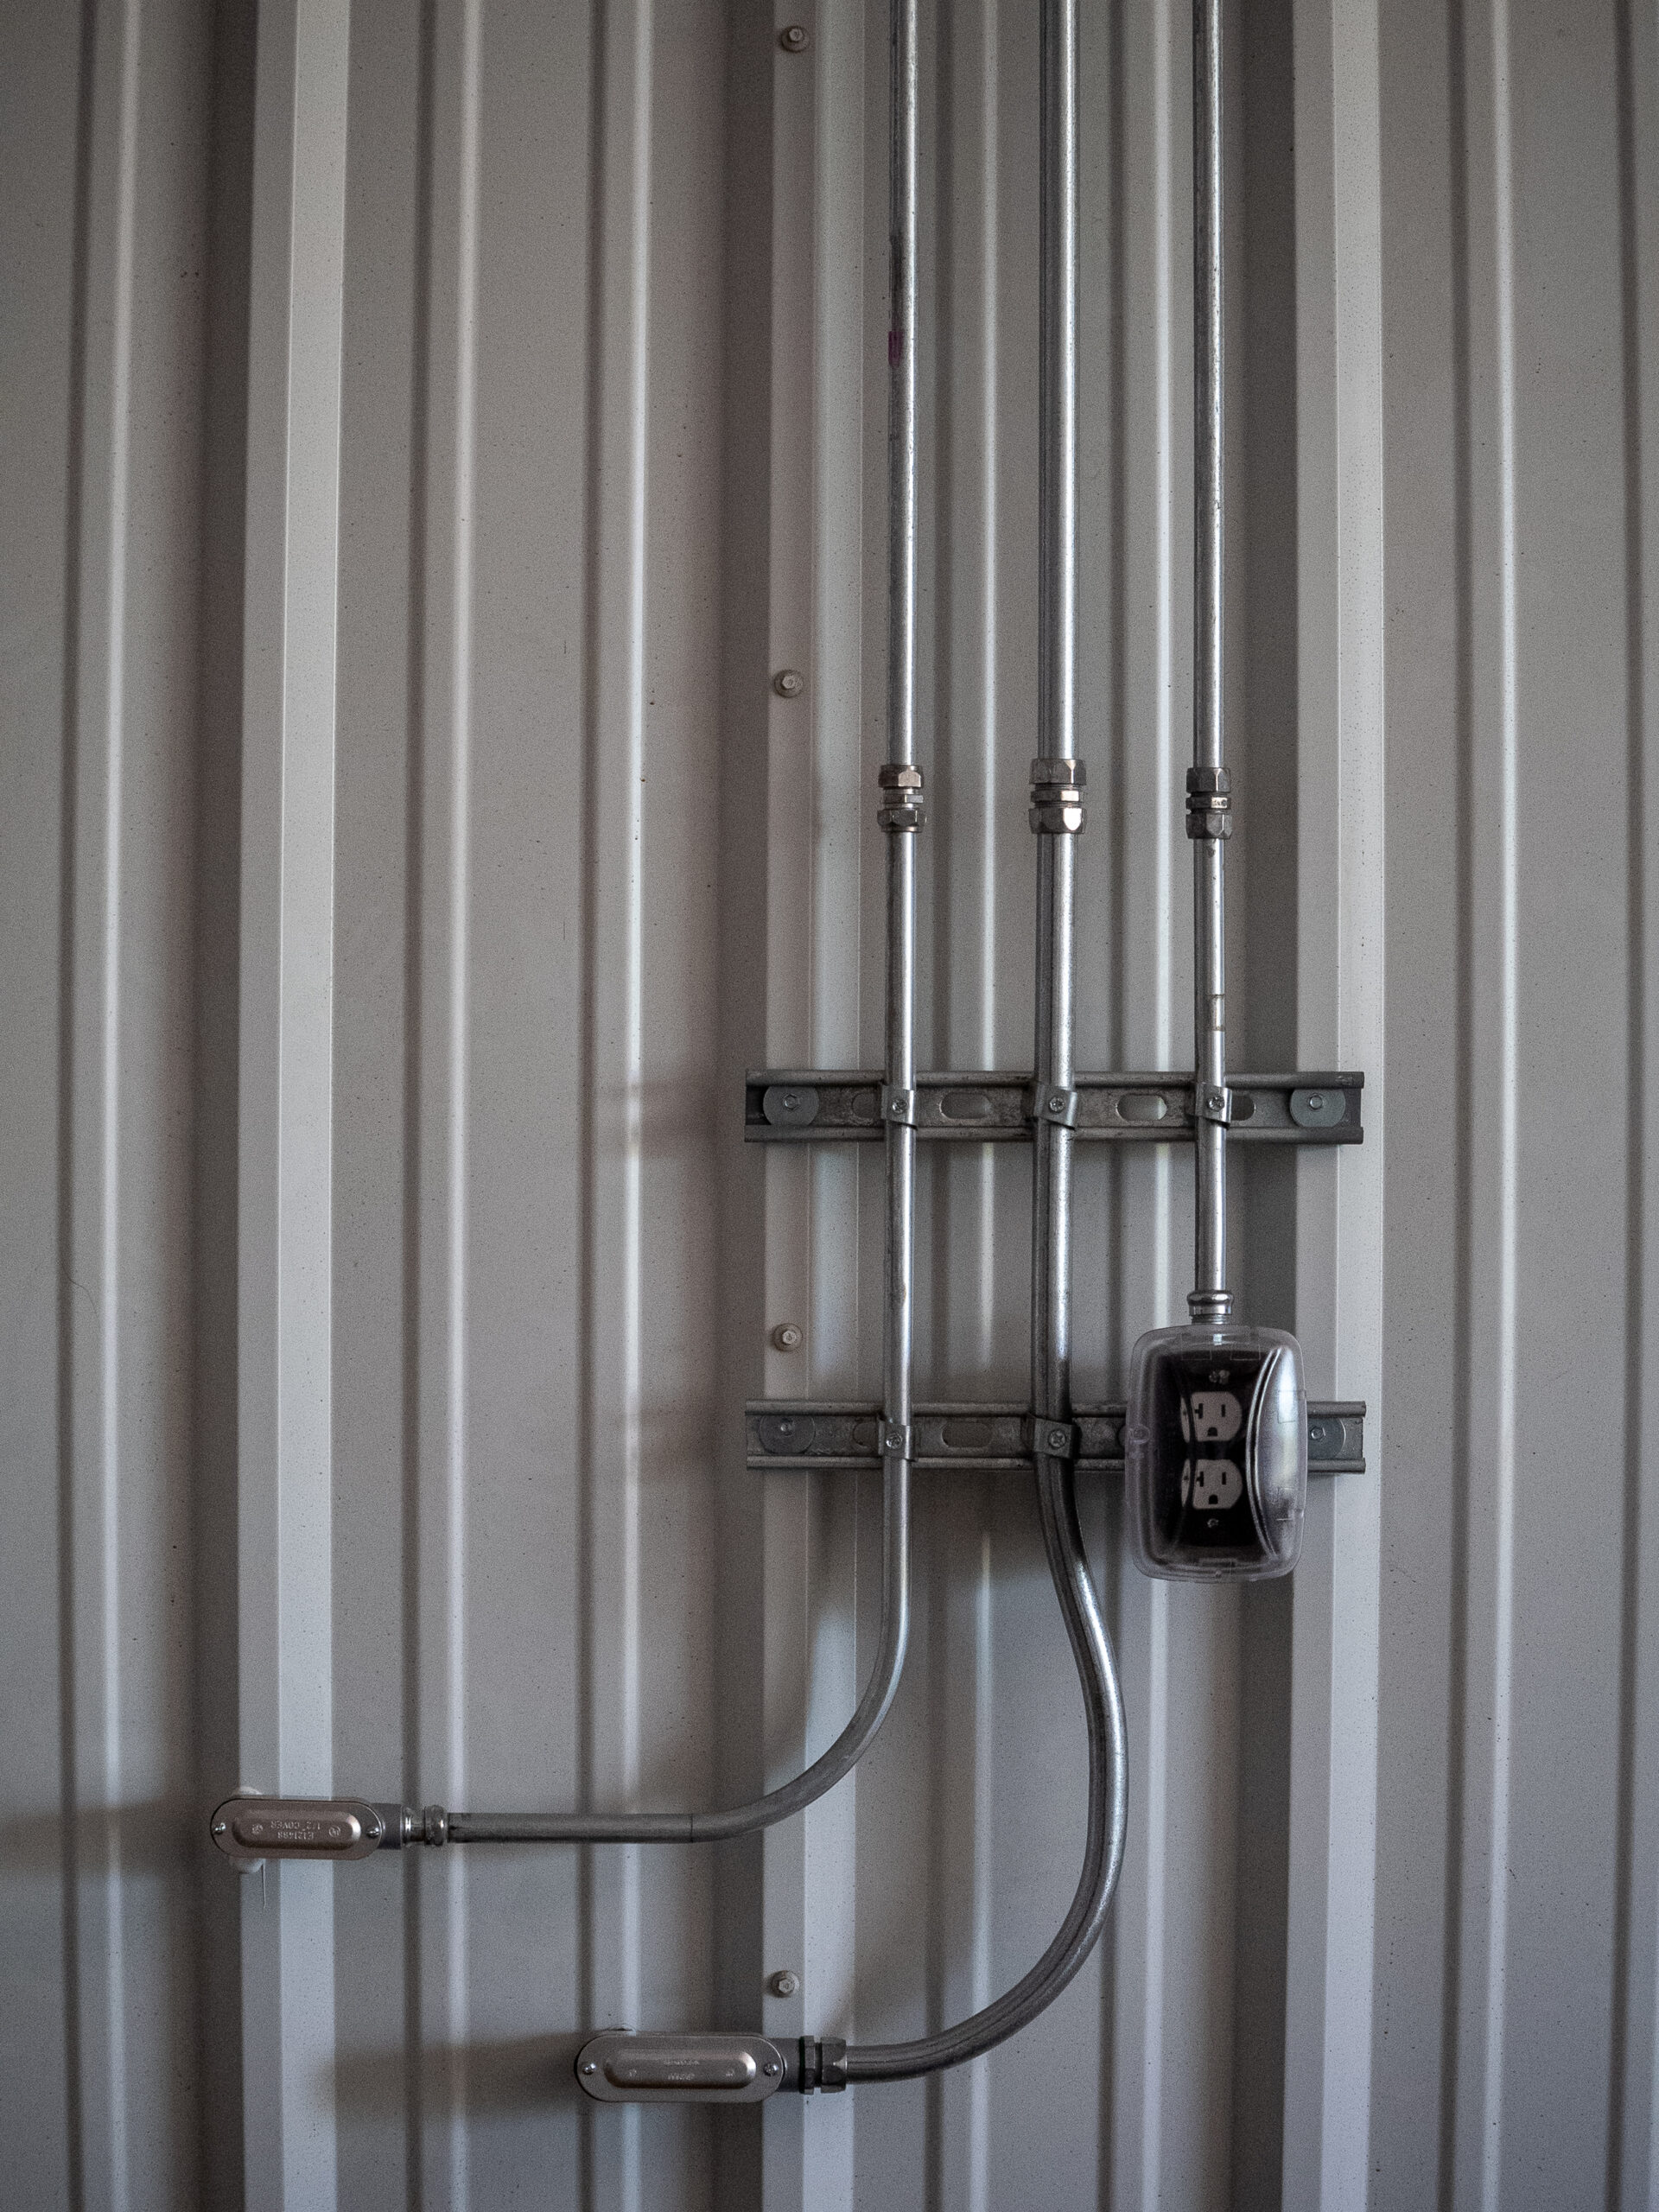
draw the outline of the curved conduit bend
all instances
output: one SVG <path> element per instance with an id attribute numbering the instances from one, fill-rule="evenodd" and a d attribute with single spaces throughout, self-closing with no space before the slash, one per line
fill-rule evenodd
<path id="1" fill-rule="evenodd" d="M 524 1815 L 431 1812 L 426 1840 L 461 1842 L 693 1842 L 726 1840 L 766 1827 L 803 1810 L 846 1777 L 874 1739 L 892 1705 L 905 1664 L 910 1620 L 910 1497 L 914 1291 L 916 842 L 925 820 L 922 772 L 916 764 L 918 132 L 919 96 L 917 0 L 894 0 L 892 29 L 890 190 L 892 272 L 889 346 L 888 604 L 888 760 L 878 772 L 878 817 L 887 848 L 886 1080 L 881 1096 L 887 1170 L 883 1295 L 883 1596 L 880 1645 L 871 1677 L 853 1717 L 834 1745 L 793 1781 L 741 1807 L 704 1813 Z"/>

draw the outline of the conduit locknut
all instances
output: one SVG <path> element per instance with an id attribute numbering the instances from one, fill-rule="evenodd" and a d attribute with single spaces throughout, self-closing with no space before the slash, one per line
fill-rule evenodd
<path id="1" fill-rule="evenodd" d="M 805 677 L 798 671 L 788 667 L 779 671 L 773 679 L 773 689 L 779 696 L 788 699 L 798 698 L 804 692 L 805 688 Z"/>
<path id="2" fill-rule="evenodd" d="M 804 1332 L 801 1325 L 793 1322 L 780 1322 L 771 1331 L 771 1340 L 775 1349 L 781 1352 L 791 1353 L 799 1350 L 804 1343 Z"/>
<path id="3" fill-rule="evenodd" d="M 1230 772 L 1224 767 L 1194 767 L 1187 771 L 1186 835 L 1192 840 L 1224 840 L 1231 835 Z"/>
<path id="4" fill-rule="evenodd" d="M 779 33 L 779 44 L 786 52 L 797 54 L 805 51 L 810 44 L 810 35 L 804 25 L 794 24 L 785 28 Z"/>
<path id="5" fill-rule="evenodd" d="M 882 796 L 876 817 L 880 828 L 888 831 L 912 832 L 921 830 L 925 821 L 923 771 L 913 765 L 887 763 L 878 768 L 878 785 Z"/>
<path id="6" fill-rule="evenodd" d="M 1032 761 L 1029 821 L 1033 832 L 1049 835 L 1080 835 L 1085 825 L 1084 788 L 1086 785 L 1086 766 L 1080 758 L 1042 758 Z"/>
<path id="7" fill-rule="evenodd" d="M 770 1978 L 768 1986 L 772 1994 L 779 1999 L 790 1999 L 797 1994 L 801 1986 L 799 1977 L 791 1970 L 782 1969 L 773 1974 Z"/>

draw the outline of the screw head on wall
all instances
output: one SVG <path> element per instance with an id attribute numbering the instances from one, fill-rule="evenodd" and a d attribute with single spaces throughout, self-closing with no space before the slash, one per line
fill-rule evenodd
<path id="1" fill-rule="evenodd" d="M 800 1986 L 799 1977 L 791 1970 L 783 1969 L 772 1974 L 767 1986 L 774 1996 L 783 1999 L 791 1998 L 798 1992 Z"/>
<path id="2" fill-rule="evenodd" d="M 792 1322 L 780 1322 L 771 1331 L 771 1340 L 775 1349 L 782 1352 L 790 1353 L 799 1350 L 804 1343 L 804 1332 L 801 1325 Z"/>
<path id="3" fill-rule="evenodd" d="M 804 25 L 794 24 L 785 28 L 779 33 L 779 44 L 785 52 L 799 54 L 806 50 L 810 43 L 810 35 Z"/>
<path id="4" fill-rule="evenodd" d="M 779 671 L 773 680 L 773 689 L 782 697 L 791 699 L 800 696 L 804 690 L 804 677 L 801 672 L 793 669 L 785 668 Z"/>

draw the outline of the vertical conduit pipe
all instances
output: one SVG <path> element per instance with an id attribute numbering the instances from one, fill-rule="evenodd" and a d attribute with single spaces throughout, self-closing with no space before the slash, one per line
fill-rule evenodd
<path id="1" fill-rule="evenodd" d="M 1036 973 L 1034 1034 L 1032 1394 L 1037 1425 L 1070 1422 L 1070 1207 L 1074 1119 L 1074 920 L 1077 836 L 1083 826 L 1084 763 L 1077 757 L 1077 200 L 1076 10 L 1073 4 L 1045 7 L 1042 20 L 1041 226 L 1039 297 L 1039 640 L 1038 759 L 1033 763 L 1032 826 L 1037 832 Z"/>
<path id="2" fill-rule="evenodd" d="M 1230 785 L 1224 759 L 1223 639 L 1224 622 L 1224 418 L 1223 257 L 1223 60 L 1221 0 L 1194 0 L 1194 400 L 1195 404 L 1194 693 L 1193 766 L 1188 775 L 1187 832 L 1193 843 L 1195 939 L 1195 1278 L 1188 1305 L 1195 1322 L 1225 1319 L 1233 1304 L 1226 1286 L 1226 1134 L 1229 1107 L 1226 1078 L 1224 938 L 1224 849 L 1230 826 Z"/>
<path id="3" fill-rule="evenodd" d="M 916 839 L 925 818 L 922 773 L 916 762 L 917 444 L 918 0 L 893 0 L 891 20 L 888 648 L 887 760 L 879 772 L 879 822 L 887 836 L 886 1084 L 884 1092 L 886 1187 L 884 1279 L 882 1463 L 889 1517 L 897 1501 L 907 1500 L 911 1468 L 914 1286 Z"/>

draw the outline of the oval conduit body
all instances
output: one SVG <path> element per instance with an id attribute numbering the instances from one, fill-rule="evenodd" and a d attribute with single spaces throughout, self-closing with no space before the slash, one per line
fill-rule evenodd
<path id="1" fill-rule="evenodd" d="M 365 1858 L 378 1850 L 388 1836 L 387 1822 L 382 1809 L 355 1799 L 319 1800 L 239 1795 L 225 1802 L 213 1813 L 209 1827 L 217 1847 L 232 1859 L 251 1866 L 268 1858 L 343 1861 Z"/>
<path id="2" fill-rule="evenodd" d="M 749 2103 L 763 2101 L 785 2084 L 786 2064 L 779 2047 L 763 2036 L 731 2033 L 636 2033 L 613 2031 L 593 2037 L 578 2055 L 575 2076 L 583 2091 L 595 2101 L 625 2102 L 677 2101 Z"/>

